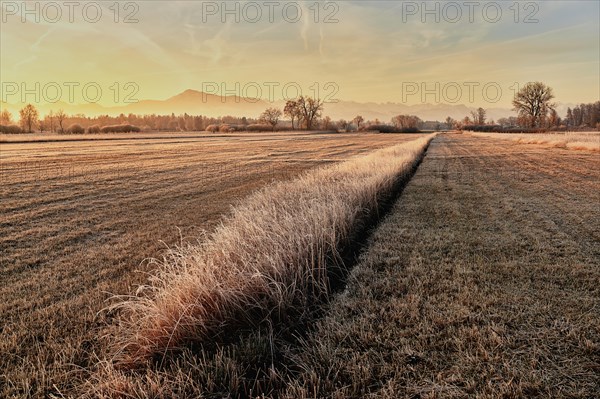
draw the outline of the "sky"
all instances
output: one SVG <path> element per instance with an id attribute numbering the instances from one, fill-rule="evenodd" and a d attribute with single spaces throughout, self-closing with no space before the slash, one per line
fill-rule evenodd
<path id="1" fill-rule="evenodd" d="M 43 99 L 118 105 L 131 100 L 165 99 L 188 89 L 277 100 L 294 96 L 299 90 L 306 95 L 357 102 L 396 102 L 411 105 L 425 103 L 444 103 L 491 107 L 509 107 L 515 90 L 529 81 L 542 81 L 553 87 L 558 103 L 577 103 L 599 101 L 600 94 L 600 1 L 498 1 L 494 2 L 400 1 L 167 1 L 82 1 L 70 6 L 67 2 L 19 2 L 2 0 L 2 19 L 0 27 L 0 77 L 3 101 L 15 103 L 24 95 L 31 101 L 37 91 Z"/>

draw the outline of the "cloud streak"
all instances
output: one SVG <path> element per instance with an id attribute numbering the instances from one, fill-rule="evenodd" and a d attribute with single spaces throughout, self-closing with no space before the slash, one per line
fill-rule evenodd
<path id="1" fill-rule="evenodd" d="M 14 81 L 48 81 L 73 79 L 110 81 L 135 79 L 149 97 L 165 98 L 174 94 L 176 88 L 198 88 L 206 81 L 229 82 L 336 82 L 344 98 L 362 101 L 398 101 L 398 91 L 404 81 L 441 81 L 500 80 L 504 84 L 542 76 L 551 78 L 548 84 L 559 87 L 565 102 L 592 101 L 597 94 L 597 67 L 599 40 L 598 2 L 541 1 L 537 24 L 515 24 L 510 14 L 498 23 L 473 23 L 463 20 L 457 23 L 422 23 L 419 17 L 403 23 L 401 4 L 390 2 L 339 1 L 338 23 L 328 24 L 322 21 L 327 14 L 321 9 L 319 22 L 314 22 L 314 12 L 308 3 L 301 3 L 302 19 L 295 24 L 282 18 L 281 7 L 275 10 L 275 21 L 269 22 L 266 9 L 262 20 L 250 23 L 241 18 L 239 24 L 231 17 L 222 22 L 220 14 L 204 20 L 201 2 L 154 2 L 141 2 L 137 24 L 116 24 L 110 18 L 95 24 L 79 21 L 75 23 L 39 24 L 10 21 L 2 26 L 1 38 L 3 79 Z M 564 74 L 566 62 L 574 68 L 571 74 Z M 581 82 L 578 76 L 591 76 L 591 81 Z"/>

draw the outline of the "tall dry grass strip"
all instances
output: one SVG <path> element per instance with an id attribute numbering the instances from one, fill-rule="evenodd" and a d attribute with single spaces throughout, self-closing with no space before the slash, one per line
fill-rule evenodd
<path id="1" fill-rule="evenodd" d="M 242 328 L 250 328 L 266 321 L 274 323 L 293 323 L 302 318 L 311 307 L 330 294 L 332 270 L 342 263 L 341 254 L 353 241 L 353 236 L 377 210 L 381 199 L 392 192 L 402 178 L 415 168 L 434 135 L 381 150 L 328 167 L 310 171 L 294 181 L 276 183 L 252 195 L 234 209 L 207 239 L 197 245 L 189 245 L 171 250 L 158 264 L 158 271 L 150 279 L 148 285 L 140 288 L 134 297 L 118 305 L 122 316 L 119 331 L 113 341 L 119 350 L 116 358 L 126 367 L 137 367 L 185 346 L 222 340 Z"/>
<path id="2" fill-rule="evenodd" d="M 600 133 L 594 132 L 573 132 L 571 133 L 541 133 L 517 134 L 495 133 L 471 133 L 475 136 L 512 140 L 522 144 L 545 144 L 553 147 L 580 150 L 586 150 L 600 152 Z"/>

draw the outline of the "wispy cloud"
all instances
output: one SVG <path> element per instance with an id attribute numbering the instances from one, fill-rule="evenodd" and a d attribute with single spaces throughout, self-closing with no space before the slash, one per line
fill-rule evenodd
<path id="1" fill-rule="evenodd" d="M 561 87 L 567 102 L 598 95 L 593 82 L 581 83 L 577 76 L 598 76 L 595 62 L 599 57 L 599 2 L 563 1 L 539 2 L 538 24 L 515 24 L 510 13 L 498 23 L 460 21 L 456 23 L 423 23 L 419 17 L 403 22 L 401 3 L 386 1 L 339 1 L 338 23 L 323 24 L 323 9 L 317 24 L 310 3 L 301 3 L 302 19 L 295 24 L 281 18 L 281 7 L 276 9 L 274 22 L 269 22 L 265 9 L 263 19 L 256 23 L 228 19 L 222 24 L 220 14 L 206 21 L 202 18 L 201 2 L 177 1 L 139 2 L 138 24 L 116 24 L 110 18 L 93 25 L 80 20 L 75 23 L 41 24 L 3 23 L 1 36 L 3 78 L 17 81 L 70 79 L 111 81 L 135 78 L 157 99 L 171 96 L 175 87 L 197 88 L 206 80 L 237 82 L 258 81 L 336 82 L 345 98 L 378 101 L 397 100 L 399 85 L 405 80 L 485 80 L 502 79 L 506 83 L 530 78 L 534 74 L 553 77 L 550 83 Z M 566 62 L 575 70 L 565 75 Z"/>

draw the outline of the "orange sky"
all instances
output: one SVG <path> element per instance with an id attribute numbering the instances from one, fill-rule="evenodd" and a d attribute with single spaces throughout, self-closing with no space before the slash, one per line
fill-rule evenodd
<path id="1" fill-rule="evenodd" d="M 2 2 L 1 43 L 2 100 L 19 103 L 25 87 L 33 91 L 39 83 L 40 101 L 60 95 L 60 101 L 84 102 L 97 99 L 102 105 L 121 105 L 128 99 L 164 99 L 189 88 L 199 90 L 225 86 L 229 93 L 255 95 L 257 86 L 261 88 L 261 97 L 279 99 L 285 95 L 283 88 L 299 85 L 304 94 L 358 101 L 418 103 L 453 102 L 476 106 L 509 107 L 513 89 L 529 81 L 541 80 L 553 87 L 560 103 L 596 102 L 600 97 L 599 1 L 546 1 L 528 9 L 520 2 L 518 17 L 510 2 L 500 2 L 502 16 L 494 22 L 496 8 L 484 4 L 473 11 L 473 23 L 468 10 L 460 1 L 462 17 L 443 2 L 429 2 L 432 12 L 410 8 L 422 2 L 296 2 L 283 13 L 285 1 L 271 11 L 261 2 L 228 2 L 231 12 L 222 16 L 221 2 L 181 1 L 144 1 L 120 3 L 118 16 L 112 2 L 81 2 L 70 14 L 64 2 L 57 2 L 61 15 L 43 3 L 28 3 L 29 9 L 24 11 L 22 2 Z M 258 15 L 253 4 L 258 4 L 263 16 L 255 21 Z M 24 100 L 35 103 L 35 95 L 29 93 Z M 69 98 L 69 87 L 73 87 L 74 98 Z M 294 21 L 298 8 L 303 15 Z"/>

